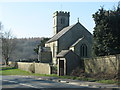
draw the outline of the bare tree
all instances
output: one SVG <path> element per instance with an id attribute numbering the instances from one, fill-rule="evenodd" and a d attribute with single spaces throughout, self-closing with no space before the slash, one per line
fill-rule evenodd
<path id="1" fill-rule="evenodd" d="M 14 51 L 16 44 L 15 39 L 10 31 L 6 32 L 4 32 L 2 36 L 2 56 L 5 62 L 5 65 L 8 65 L 8 62 L 13 51 Z"/>
<path id="2" fill-rule="evenodd" d="M 1 29 L 2 25 L 0 21 L 0 62 L 2 65 L 2 41 L 1 36 L 2 38 L 2 30 Z"/>

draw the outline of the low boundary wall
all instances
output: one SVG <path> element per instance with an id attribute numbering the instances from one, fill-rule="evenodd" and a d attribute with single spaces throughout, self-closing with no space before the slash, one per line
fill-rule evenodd
<path id="1" fill-rule="evenodd" d="M 120 54 L 116 55 L 114 55 L 106 56 L 99 57 L 88 59 L 84 59 L 85 72 L 91 74 L 100 74 L 101 73 L 111 75 L 120 75 Z"/>
<path id="2" fill-rule="evenodd" d="M 27 71 L 34 73 L 43 74 L 47 74 L 47 75 L 51 74 L 51 68 L 50 64 L 44 63 L 38 63 L 32 62 L 34 63 L 22 62 L 9 62 L 9 65 L 13 67 L 16 67 L 22 70 Z"/>

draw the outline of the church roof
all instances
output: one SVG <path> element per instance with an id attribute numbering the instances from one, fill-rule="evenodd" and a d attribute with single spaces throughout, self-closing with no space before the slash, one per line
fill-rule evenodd
<path id="1" fill-rule="evenodd" d="M 77 24 L 79 24 L 77 23 L 75 24 L 74 24 L 70 26 L 64 28 L 59 32 L 53 36 L 50 40 L 47 41 L 47 43 L 52 42 L 57 40 L 62 36 L 73 27 Z"/>
<path id="2" fill-rule="evenodd" d="M 63 50 L 56 56 L 59 57 L 63 57 L 70 51 L 72 50 Z"/>

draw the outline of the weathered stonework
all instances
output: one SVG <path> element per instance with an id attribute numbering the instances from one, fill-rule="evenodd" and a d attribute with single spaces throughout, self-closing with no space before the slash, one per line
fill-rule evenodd
<path id="1" fill-rule="evenodd" d="M 47 63 L 38 63 L 32 62 L 34 63 L 20 62 L 9 62 L 9 65 L 13 67 L 16 67 L 22 70 L 34 73 L 43 74 L 51 74 L 51 67 L 49 63 L 45 64 Z"/>
<path id="2" fill-rule="evenodd" d="M 35 63 L 35 73 L 43 74 L 47 74 L 47 75 L 51 74 L 51 66 L 49 64 L 43 63 Z"/>
<path id="3" fill-rule="evenodd" d="M 87 59 L 84 59 L 85 71 L 86 73 L 93 74 L 97 74 L 102 73 L 108 75 L 108 74 L 111 75 L 120 75 L 120 54 L 116 55 L 105 56 L 99 57 Z"/>
<path id="4" fill-rule="evenodd" d="M 80 58 L 87 57 L 87 58 L 91 57 L 92 47 L 92 38 L 93 38 L 91 33 L 78 21 L 77 23 L 70 26 L 69 25 L 69 12 L 64 12 L 62 11 L 58 12 L 58 11 L 53 14 L 54 24 L 54 28 L 53 26 L 55 34 L 45 45 L 45 47 L 49 47 L 51 49 L 52 55 L 52 62 L 55 66 L 56 65 L 58 64 L 56 55 L 58 54 L 63 50 L 73 50 L 73 52 L 77 54 Z M 85 45 L 85 49 L 83 46 L 81 51 L 81 47 L 82 45 Z M 64 18 L 64 21 L 61 20 Z M 83 55 L 81 54 L 82 52 L 83 54 Z M 84 39 L 81 39 L 82 38 Z"/>
<path id="5" fill-rule="evenodd" d="M 57 65 L 58 69 L 57 67 L 58 71 L 57 69 L 57 74 L 61 76 L 62 75 L 70 75 L 75 68 L 80 66 L 80 63 L 79 56 L 72 51 L 70 50 L 62 50 L 62 52 L 57 55 L 58 60 L 57 58 L 58 64 Z M 63 64 L 61 65 L 60 61 L 61 62 L 62 60 Z M 62 65 L 63 65 L 63 66 L 62 67 Z"/>

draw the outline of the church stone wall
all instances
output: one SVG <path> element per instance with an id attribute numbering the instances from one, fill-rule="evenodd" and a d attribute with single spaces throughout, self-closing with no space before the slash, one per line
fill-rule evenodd
<path id="1" fill-rule="evenodd" d="M 92 44 L 87 41 L 85 41 L 87 40 L 83 38 L 74 48 L 74 52 L 81 57 L 80 54 L 81 53 L 83 52 L 80 51 L 80 47 L 82 44 L 86 44 L 87 48 L 87 56 L 85 57 L 90 58 L 92 55 Z"/>
<path id="2" fill-rule="evenodd" d="M 65 49 L 68 50 L 72 44 L 73 45 L 80 37 L 81 39 L 84 35 L 86 39 L 91 45 L 92 41 L 92 36 L 86 29 L 85 31 L 85 27 L 84 29 L 80 24 L 78 24 L 75 26 L 61 37 L 59 40 L 59 46 L 58 44 L 59 48 L 58 52 L 60 52 L 60 51 Z"/>
<path id="3" fill-rule="evenodd" d="M 74 53 L 70 53 L 66 55 L 66 57 L 65 55 L 66 61 L 67 70 L 66 68 L 67 73 L 65 74 L 70 75 L 71 74 L 73 70 L 80 66 L 80 61 L 79 56 L 78 56 Z"/>
<path id="4" fill-rule="evenodd" d="M 46 47 L 50 47 L 52 54 L 52 63 L 56 64 L 57 63 L 56 58 L 57 53 L 58 55 L 58 41 L 54 41 L 50 43 L 46 43 L 45 46 Z"/>
<path id="5" fill-rule="evenodd" d="M 118 55 L 113 55 L 100 57 L 88 59 L 84 59 L 85 71 L 90 74 L 97 74 L 102 73 L 112 75 L 118 75 L 119 72 L 120 74 L 120 54 Z"/>

